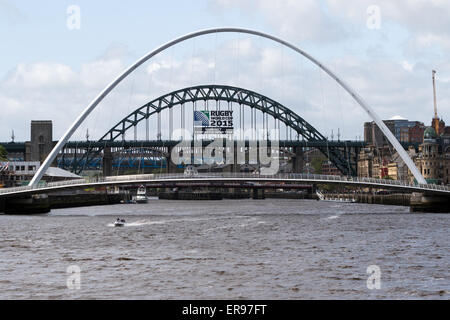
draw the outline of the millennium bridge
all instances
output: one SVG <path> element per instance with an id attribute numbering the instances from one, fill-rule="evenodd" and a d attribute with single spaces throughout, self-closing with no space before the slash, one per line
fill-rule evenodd
<path id="1" fill-rule="evenodd" d="M 256 188 L 273 188 L 275 183 L 277 187 L 283 187 L 287 189 L 295 188 L 295 184 L 301 183 L 316 184 L 329 184 L 346 186 L 365 187 L 380 189 L 396 190 L 402 192 L 415 192 L 424 193 L 429 195 L 450 196 L 450 187 L 431 184 L 414 184 L 393 180 L 326 175 L 289 173 L 285 174 L 263 175 L 251 173 L 206 173 L 186 174 L 150 174 L 121 176 L 100 178 L 80 179 L 62 181 L 58 182 L 42 183 L 37 186 L 27 186 L 12 188 L 0 189 L 0 197 L 10 197 L 23 196 L 42 193 L 47 193 L 69 189 L 82 189 L 94 187 L 106 187 L 140 185 L 146 185 L 154 188 L 161 187 L 196 187 L 200 186 L 205 187 L 212 187 L 216 186 L 251 189 Z"/>

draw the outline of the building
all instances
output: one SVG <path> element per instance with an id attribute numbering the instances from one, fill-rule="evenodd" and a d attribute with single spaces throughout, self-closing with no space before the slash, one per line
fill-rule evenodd
<path id="1" fill-rule="evenodd" d="M 40 161 L 29 162 L 21 161 L 17 162 L 11 161 L 9 162 L 0 162 L 0 187 L 13 187 L 27 185 L 32 178 L 40 167 Z M 48 182 L 61 181 L 61 180 L 82 178 L 79 176 L 59 168 L 54 167 L 50 167 L 45 174 L 42 180 Z"/>
<path id="2" fill-rule="evenodd" d="M 360 151 L 358 159 L 358 168 L 357 166 L 358 177 L 360 177 L 367 178 L 372 177 L 372 167 L 373 163 L 374 151 L 372 148 L 365 148 Z"/>
<path id="3" fill-rule="evenodd" d="M 401 158 L 397 151 L 392 157 L 388 165 L 388 175 L 390 179 L 408 181 L 410 176 L 410 172 L 408 168 Z M 415 159 L 417 156 L 416 149 L 413 147 L 411 145 L 407 151 L 408 155 L 411 159 Z"/>
<path id="4" fill-rule="evenodd" d="M 402 180 L 398 178 L 400 177 L 400 176 L 398 164 L 395 162 L 390 162 L 388 165 L 388 175 L 389 179 L 398 180 Z"/>
<path id="5" fill-rule="evenodd" d="M 366 122 L 364 125 L 364 140 L 369 146 L 382 147 L 388 144 L 388 140 L 387 139 L 378 127 L 375 122 Z M 390 124 L 385 121 L 384 120 L 385 123 L 391 131 L 392 132 L 394 131 Z"/>
<path id="6" fill-rule="evenodd" d="M 438 117 L 436 100 L 435 79 L 435 71 L 433 71 L 434 109 L 434 115 L 430 127 L 426 127 L 422 122 L 416 121 L 410 121 L 399 116 L 383 121 L 396 138 L 402 143 L 408 143 L 409 147 L 408 151 L 409 155 L 428 183 L 445 184 L 450 184 L 450 127 L 446 126 L 444 120 Z M 358 175 L 362 177 L 387 178 L 398 180 L 405 180 L 414 181 L 414 177 L 397 152 L 391 156 L 387 153 L 391 150 L 391 145 L 374 122 L 368 122 L 364 124 L 364 138 L 368 145 L 368 148 L 362 150 L 359 155 L 358 166 Z"/>
<path id="7" fill-rule="evenodd" d="M 342 175 L 342 174 L 336 166 L 332 164 L 332 162 L 328 160 L 327 160 L 322 163 L 322 174 L 325 175 L 334 175 L 338 176 Z"/>
<path id="8" fill-rule="evenodd" d="M 38 161 L 42 163 L 55 145 L 57 143 L 53 141 L 53 130 L 52 121 L 47 120 L 43 121 L 39 121 L 33 120 L 31 123 L 31 130 L 30 141 L 25 144 L 26 151 L 25 158 L 26 161 Z"/>
<path id="9" fill-rule="evenodd" d="M 420 144 L 423 142 L 423 138 L 426 126 L 422 123 L 417 121 L 416 120 L 416 124 L 408 129 L 409 141 L 409 143 L 416 144 Z"/>
<path id="10" fill-rule="evenodd" d="M 436 117 L 432 119 L 432 122 L 431 127 L 434 129 L 438 136 L 442 135 L 445 131 L 446 130 L 446 126 L 444 120 Z"/>
<path id="11" fill-rule="evenodd" d="M 424 177 L 428 183 L 441 184 L 450 184 L 450 135 L 444 134 L 438 136 L 433 127 L 427 127 L 422 138 L 423 142 L 419 145 L 417 151 L 413 145 L 407 150 L 408 154 Z M 397 152 L 391 155 L 388 148 L 381 148 L 369 147 L 360 151 L 358 162 L 358 177 L 384 178 L 414 182 L 414 177 Z"/>
<path id="12" fill-rule="evenodd" d="M 406 119 L 399 116 L 395 116 L 388 120 L 382 120 L 396 138 L 399 141 L 405 143 L 422 143 L 423 135 L 425 128 L 424 123 L 417 121 L 410 121 Z M 364 125 L 364 138 L 365 142 L 367 142 L 369 146 L 382 147 L 389 145 L 388 139 L 384 135 L 378 127 L 375 122 L 366 122 Z"/>
<path id="13" fill-rule="evenodd" d="M 446 126 L 444 129 L 443 135 L 446 136 L 450 136 L 450 126 Z"/>
<path id="14" fill-rule="evenodd" d="M 386 146 L 379 148 L 372 146 L 370 146 L 361 150 L 358 157 L 358 176 L 368 178 L 379 178 L 377 179 L 387 178 L 389 175 L 389 164 L 395 151 L 393 148 L 386 144 Z"/>
<path id="15" fill-rule="evenodd" d="M 53 141 L 53 134 L 52 121 L 31 121 L 30 141 L 25 142 L 25 149 L 23 144 L 19 144 L 12 141 L 4 145 L 8 150 L 8 160 L 15 162 L 38 162 L 42 163 L 57 143 L 57 141 Z M 52 164 L 55 165 L 56 161 Z"/>
<path id="16" fill-rule="evenodd" d="M 425 130 L 424 137 L 424 142 L 419 147 L 419 152 L 415 160 L 416 165 L 428 183 L 443 184 L 450 184 L 450 135 L 438 135 L 433 127 L 429 127 Z"/>
<path id="17" fill-rule="evenodd" d="M 388 157 L 383 157 L 379 156 L 373 158 L 372 169 L 371 177 L 374 178 L 379 179 L 383 179 L 388 178 L 388 174 L 389 170 L 388 166 L 390 162 Z"/>

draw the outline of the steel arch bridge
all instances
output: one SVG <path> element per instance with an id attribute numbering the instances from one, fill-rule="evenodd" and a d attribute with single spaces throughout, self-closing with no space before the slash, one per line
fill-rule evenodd
<path id="1" fill-rule="evenodd" d="M 78 175 L 92 158 L 96 158 L 105 148 L 108 143 L 119 140 L 125 140 L 125 135 L 127 131 L 136 127 L 140 123 L 155 115 L 159 114 L 164 110 L 176 107 L 183 106 L 188 103 L 194 103 L 200 101 L 220 101 L 230 103 L 236 103 L 242 106 L 246 106 L 254 110 L 258 110 L 263 113 L 263 122 L 265 114 L 285 124 L 287 128 L 291 128 L 297 133 L 298 137 L 302 137 L 305 141 L 313 143 L 322 142 L 322 146 L 317 147 L 338 169 L 344 175 L 349 175 L 356 176 L 357 172 L 357 165 L 355 160 L 351 158 L 347 150 L 342 150 L 336 146 L 329 146 L 327 138 L 323 135 L 303 118 L 288 108 L 276 101 L 263 95 L 250 90 L 231 86 L 221 85 L 200 85 L 177 90 L 159 97 L 145 104 L 132 112 L 120 121 L 103 135 L 99 140 L 96 148 L 89 148 L 81 160 L 82 166 L 78 166 L 73 168 Z"/>

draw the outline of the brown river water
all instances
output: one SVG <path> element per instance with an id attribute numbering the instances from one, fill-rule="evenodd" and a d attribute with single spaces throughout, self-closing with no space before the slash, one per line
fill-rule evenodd
<path id="1" fill-rule="evenodd" d="M 308 200 L 267 199 L 262 200 L 182 201 L 150 199 L 148 204 L 130 204 L 54 210 L 49 214 L 33 216 L 12 216 L 0 215 L 0 299 L 449 299 L 450 287 L 450 259 L 449 240 L 450 214 L 410 214 L 408 207 L 323 202 Z M 366 270 L 371 265 L 380 269 L 375 278 L 379 286 L 374 288 L 371 274 Z M 127 219 L 123 228 L 114 227 L 113 222 L 119 217 Z"/>

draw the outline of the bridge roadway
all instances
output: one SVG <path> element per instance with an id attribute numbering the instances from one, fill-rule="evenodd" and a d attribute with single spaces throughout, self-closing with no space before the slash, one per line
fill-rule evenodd
<path id="1" fill-rule="evenodd" d="M 0 198 L 17 197 L 24 197 L 36 194 L 49 193 L 62 190 L 96 187 L 115 186 L 122 186 L 159 184 L 163 185 L 168 184 L 173 185 L 177 183 L 182 184 L 178 186 L 193 186 L 200 183 L 204 186 L 216 187 L 221 184 L 231 188 L 230 183 L 236 183 L 232 187 L 239 188 L 259 188 L 263 187 L 271 188 L 270 185 L 285 183 L 285 188 L 290 188 L 290 183 L 295 185 L 308 183 L 309 184 L 332 184 L 394 190 L 406 192 L 415 192 L 429 195 L 444 196 L 450 198 L 450 187 L 431 184 L 421 185 L 416 185 L 400 181 L 380 179 L 351 177 L 308 174 L 282 173 L 274 175 L 261 175 L 250 173 L 200 173 L 195 175 L 175 174 L 152 174 L 83 179 L 71 180 L 48 183 L 42 183 L 37 187 L 25 186 L 21 187 L 0 189 Z"/>

